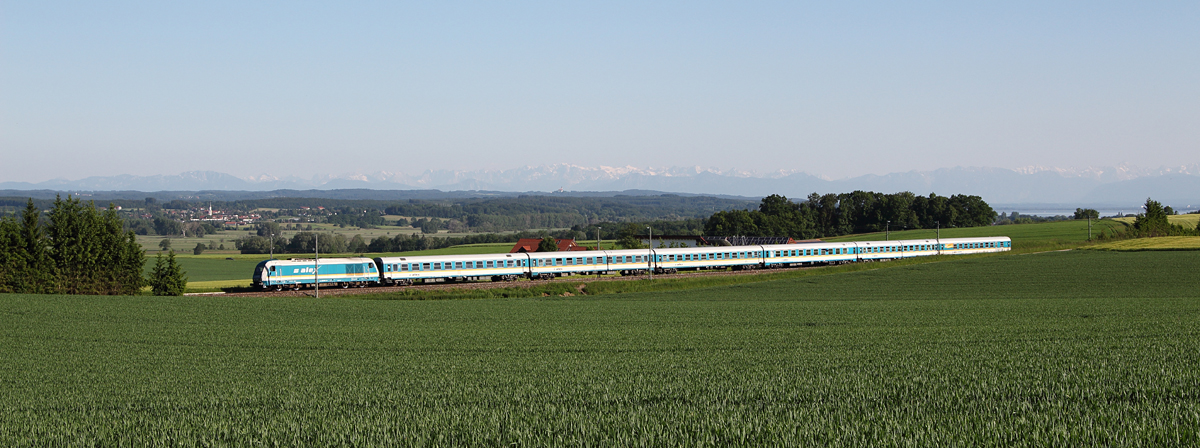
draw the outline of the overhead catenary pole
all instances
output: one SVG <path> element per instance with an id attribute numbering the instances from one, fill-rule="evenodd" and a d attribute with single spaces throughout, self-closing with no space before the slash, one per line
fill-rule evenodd
<path id="1" fill-rule="evenodd" d="M 885 227 L 885 240 L 889 240 L 890 238 L 890 220 L 886 222 Z"/>
<path id="2" fill-rule="evenodd" d="M 648 251 L 649 255 L 647 260 L 648 264 L 649 279 L 652 280 L 653 278 L 653 272 L 654 268 L 653 263 L 653 248 L 652 229 L 649 225 L 647 228 L 649 232 L 648 247 Z"/>
<path id="3" fill-rule="evenodd" d="M 937 224 L 937 236 L 936 234 L 937 242 L 937 250 L 939 255 L 941 254 L 942 246 L 941 248 L 940 241 L 940 221 L 935 221 Z"/>
<path id="4" fill-rule="evenodd" d="M 602 251 L 601 242 L 600 231 L 600 227 L 598 223 L 597 226 L 597 251 Z M 597 270 L 596 275 L 597 273 L 597 279 L 600 279 L 603 271 Z M 598 221 L 598 216 L 597 219 Z"/>
<path id="5" fill-rule="evenodd" d="M 314 248 L 315 260 L 314 277 L 315 297 L 319 299 L 319 234 L 314 234 Z"/>

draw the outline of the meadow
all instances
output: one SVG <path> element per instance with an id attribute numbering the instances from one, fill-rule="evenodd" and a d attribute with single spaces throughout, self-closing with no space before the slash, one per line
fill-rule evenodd
<path id="1" fill-rule="evenodd" d="M 298 446 L 431 445 L 946 446 L 1178 446 L 1200 444 L 1200 282 L 1195 275 L 1200 259 L 1189 252 L 1072 251 L 963 258 L 736 285 L 653 292 L 476 300 L 394 300 L 267 298 L 0 296 L 0 357 L 0 445 Z"/>
<path id="2" fill-rule="evenodd" d="M 1007 236 L 1013 239 L 1013 252 L 1033 252 L 1077 247 L 1088 243 L 1088 220 L 1069 220 L 1043 223 L 955 228 L 941 228 L 940 237 L 947 238 L 981 237 L 994 236 Z M 901 230 L 893 229 L 892 231 L 850 235 L 842 237 L 827 238 L 826 241 L 862 241 L 892 239 L 935 239 L 939 233 L 936 229 Z M 1128 224 L 1111 219 L 1091 220 L 1091 237 L 1096 238 L 1102 230 L 1124 229 Z"/>

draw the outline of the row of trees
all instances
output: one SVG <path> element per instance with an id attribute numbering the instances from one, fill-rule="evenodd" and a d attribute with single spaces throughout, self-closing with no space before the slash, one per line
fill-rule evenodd
<path id="1" fill-rule="evenodd" d="M 1176 224 L 1170 224 L 1167 217 L 1177 213 L 1168 206 L 1165 207 L 1159 202 L 1148 197 L 1144 207 L 1144 212 L 1136 217 L 1133 227 L 1125 231 L 1125 237 L 1190 236 L 1200 234 L 1200 223 L 1192 230 Z"/>
<path id="2" fill-rule="evenodd" d="M 948 197 L 931 194 L 927 197 L 907 192 L 891 194 L 857 191 L 851 193 L 819 195 L 813 192 L 804 202 L 795 203 L 780 195 L 772 195 L 762 199 L 758 210 L 738 210 L 715 212 L 705 224 L 705 234 L 717 236 L 785 236 L 804 239 L 826 237 L 848 234 L 883 231 L 889 226 L 894 229 L 909 229 L 956 226 L 963 227 L 990 225 L 996 219 L 997 213 L 979 196 L 957 195 Z"/>
<path id="3" fill-rule="evenodd" d="M 102 213 L 91 203 L 84 204 L 80 200 L 69 197 L 65 200 L 57 197 L 45 219 L 30 199 L 19 219 L 9 218 L 0 219 L 0 292 L 29 293 L 96 294 L 138 294 L 147 281 L 143 277 L 144 253 L 132 231 L 124 230 L 122 221 L 111 206 Z"/>

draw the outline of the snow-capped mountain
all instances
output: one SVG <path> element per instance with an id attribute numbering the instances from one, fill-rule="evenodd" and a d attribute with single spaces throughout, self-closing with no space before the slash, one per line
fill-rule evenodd
<path id="1" fill-rule="evenodd" d="M 921 194 L 974 194 L 994 203 L 1040 203 L 1137 204 L 1150 196 L 1169 204 L 1200 203 L 1200 164 L 1146 169 L 1124 164 L 1113 167 L 1062 168 L 1037 166 L 1014 169 L 975 167 L 960 167 L 864 176 L 832 180 L 797 171 L 755 172 L 697 167 L 642 168 L 630 166 L 618 167 L 586 167 L 567 164 L 557 164 L 498 170 L 429 170 L 415 174 L 380 171 L 316 176 L 306 179 L 295 176 L 281 177 L 265 174 L 242 178 L 218 172 L 204 171 L 187 172 L 176 175 L 91 177 L 78 180 L 57 179 L 38 183 L 0 182 L 0 189 L 15 190 L 100 191 L 244 191 L 361 189 L 525 192 L 532 191 L 620 191 L 633 190 L 756 197 L 776 193 L 794 197 L 804 197 L 811 193 L 845 192 L 863 190 L 886 192 L 909 191 Z"/>

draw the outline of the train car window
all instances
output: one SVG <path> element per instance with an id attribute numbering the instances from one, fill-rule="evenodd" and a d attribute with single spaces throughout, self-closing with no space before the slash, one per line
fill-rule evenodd
<path id="1" fill-rule="evenodd" d="M 424 263 L 422 264 L 421 265 L 421 270 L 430 270 L 430 263 Z"/>
<path id="2" fill-rule="evenodd" d="M 271 266 L 269 269 L 270 272 L 276 272 L 276 268 L 275 266 Z"/>

